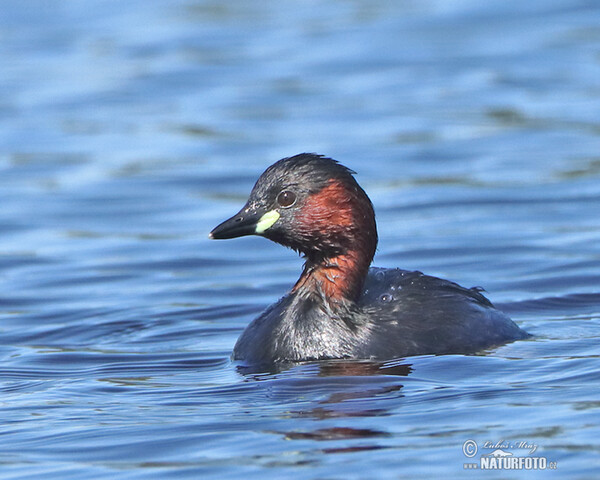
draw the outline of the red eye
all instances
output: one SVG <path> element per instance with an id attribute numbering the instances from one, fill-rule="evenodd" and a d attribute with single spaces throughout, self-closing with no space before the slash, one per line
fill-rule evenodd
<path id="1" fill-rule="evenodd" d="M 278 195 L 277 199 L 277 203 L 282 207 L 286 208 L 291 206 L 295 203 L 296 199 L 296 194 L 290 191 L 283 191 Z"/>

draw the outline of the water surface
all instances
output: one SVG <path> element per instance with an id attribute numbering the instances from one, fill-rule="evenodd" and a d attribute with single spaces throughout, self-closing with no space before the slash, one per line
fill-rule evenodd
<path id="1" fill-rule="evenodd" d="M 0 478 L 296 478 L 300 479 L 433 478 L 595 478 L 600 468 L 600 375 L 597 370 L 600 340 L 600 7 L 591 1 L 358 1 L 226 2 L 191 0 L 75 1 L 5 1 L 0 15 L 0 357 Z M 471 356 L 421 356 L 380 364 L 338 361 L 294 366 L 279 372 L 248 373 L 228 359 L 235 340 L 249 321 L 288 290 L 300 273 L 301 260 L 292 252 L 256 237 L 214 243 L 206 235 L 216 224 L 239 209 L 258 175 L 274 160 L 304 151 L 328 154 L 352 168 L 375 204 L 381 240 L 375 265 L 420 270 L 465 284 L 485 286 L 489 297 L 535 337 Z M 543 456 L 557 471 L 472 471 L 463 467 L 503 442 L 535 444 L 537 451 L 507 448 L 517 456 Z M 479 452 L 471 460 L 462 453 L 466 440 L 477 442 Z"/>

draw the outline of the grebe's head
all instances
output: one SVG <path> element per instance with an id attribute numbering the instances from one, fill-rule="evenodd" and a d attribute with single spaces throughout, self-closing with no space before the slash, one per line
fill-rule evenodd
<path id="1" fill-rule="evenodd" d="M 369 198 L 353 177 L 354 172 L 332 159 L 312 153 L 304 153 L 291 157 L 282 159 L 269 167 L 258 179 L 245 206 L 235 215 L 217 226 L 209 235 L 212 239 L 226 239 L 249 235 L 260 235 L 305 254 L 309 261 L 317 263 L 353 252 L 358 253 L 369 264 L 375 252 L 377 241 L 377 236 L 374 211 Z"/>

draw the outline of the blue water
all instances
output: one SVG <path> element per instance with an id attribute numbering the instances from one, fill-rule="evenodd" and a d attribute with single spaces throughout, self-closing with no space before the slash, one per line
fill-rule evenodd
<path id="1" fill-rule="evenodd" d="M 600 455 L 600 4 L 591 0 L 332 1 L 68 0 L 4 0 L 0 18 L 0 478 L 414 479 L 419 478 L 599 478 Z M 274 160 L 304 151 L 326 153 L 352 168 L 375 204 L 381 241 L 374 265 L 420 270 L 465 284 L 485 286 L 489 297 L 535 337 L 471 356 L 421 356 L 380 364 L 342 361 L 301 365 L 276 373 L 246 373 L 228 359 L 235 340 L 250 320 L 293 285 L 303 263 L 296 254 L 260 238 L 210 242 L 206 233 L 240 208 L 257 176 Z M 512 455 L 546 457 L 549 467 L 542 471 L 479 471 L 463 468 L 503 443 Z M 462 454 L 467 439 L 478 444 L 474 458 Z M 536 445 L 532 455 L 517 442 Z"/>

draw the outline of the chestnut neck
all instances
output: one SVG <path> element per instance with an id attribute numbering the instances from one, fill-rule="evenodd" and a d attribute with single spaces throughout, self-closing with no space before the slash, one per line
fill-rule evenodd
<path id="1" fill-rule="evenodd" d="M 347 300 L 355 302 L 361 295 L 366 277 L 377 246 L 377 232 L 373 207 L 365 192 L 355 183 L 349 185 L 333 180 L 319 192 L 310 197 L 303 209 L 303 213 L 297 224 L 299 234 L 305 234 L 309 239 L 301 250 L 306 256 L 306 261 L 302 275 L 291 292 L 320 292 L 326 299 L 336 302 Z"/>
<path id="2" fill-rule="evenodd" d="M 309 260 L 305 263 L 302 275 L 293 288 L 291 293 L 308 292 L 320 292 L 324 298 L 336 302 L 344 300 L 357 301 L 361 294 L 370 263 L 370 259 L 365 258 L 363 252 L 350 251 L 331 258 L 324 258 L 317 263 Z"/>

